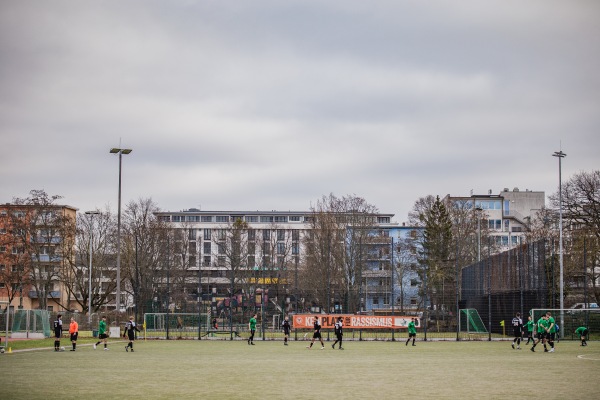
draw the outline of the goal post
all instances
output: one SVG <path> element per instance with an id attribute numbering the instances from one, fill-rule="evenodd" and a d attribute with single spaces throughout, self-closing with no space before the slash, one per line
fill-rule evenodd
<path id="1" fill-rule="evenodd" d="M 548 312 L 550 312 L 555 321 L 555 324 L 558 324 L 558 337 L 562 340 L 578 340 L 579 338 L 574 332 L 579 327 L 583 326 L 588 328 L 590 339 L 600 339 L 600 308 L 565 309 L 556 309 L 544 308 L 542 309 L 533 309 L 529 311 L 535 324 L 544 315 Z M 561 320 L 563 321 L 561 325 Z"/>
<path id="2" fill-rule="evenodd" d="M 460 332 L 465 333 L 488 333 L 487 329 L 480 316 L 476 309 L 460 309 L 459 316 L 459 320 Z"/>

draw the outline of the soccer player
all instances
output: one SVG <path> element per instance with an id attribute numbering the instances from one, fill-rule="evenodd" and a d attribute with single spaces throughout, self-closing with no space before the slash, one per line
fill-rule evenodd
<path id="1" fill-rule="evenodd" d="M 576 329 L 574 333 L 579 335 L 580 337 L 581 342 L 580 346 L 587 346 L 586 338 L 588 335 L 588 331 L 587 327 L 583 326 L 581 326 Z"/>
<path id="2" fill-rule="evenodd" d="M 520 347 L 523 325 L 520 312 L 517 312 L 515 317 L 513 318 L 511 323 L 513 327 L 513 332 L 514 338 L 512 344 L 512 349 L 515 349 L 515 341 L 517 344 L 517 349 L 521 349 Z"/>
<path id="3" fill-rule="evenodd" d="M 547 340 L 550 345 L 551 349 L 550 348 L 549 352 L 554 352 L 555 349 L 554 342 L 556 334 L 555 327 L 555 321 L 550 312 L 547 312 L 546 315 L 547 320 L 546 335 Z"/>
<path id="4" fill-rule="evenodd" d="M 54 346 L 54 350 L 56 351 L 60 351 L 60 341 L 62 334 L 63 329 L 62 324 L 62 319 L 61 321 L 62 315 L 58 313 L 56 321 L 55 320 L 53 325 L 55 337 Z"/>
<path id="5" fill-rule="evenodd" d="M 415 324 L 416 318 L 412 318 L 408 325 L 408 338 L 405 344 L 406 347 L 412 338 L 412 346 L 417 346 L 415 345 L 416 335 L 416 328 Z"/>
<path id="6" fill-rule="evenodd" d="M 254 345 L 253 341 L 256 329 L 257 319 L 257 314 L 255 313 L 251 318 L 249 321 L 249 324 L 248 324 L 250 332 L 250 336 L 248 339 L 248 344 L 250 345 Z"/>
<path id="7" fill-rule="evenodd" d="M 286 316 L 282 324 L 282 328 L 284 332 L 284 345 L 288 346 L 288 339 L 290 334 L 291 326 L 289 322 L 289 318 Z"/>
<path id="8" fill-rule="evenodd" d="M 137 327 L 136 323 L 134 321 L 134 317 L 130 315 L 129 321 L 126 323 L 124 332 L 123 337 L 128 337 L 129 341 L 128 345 L 125 346 L 125 349 L 128 353 L 129 349 L 133 352 L 134 352 L 133 346 L 133 342 L 135 339 L 135 333 L 136 331 L 140 331 Z"/>
<path id="9" fill-rule="evenodd" d="M 69 330 L 70 338 L 72 345 L 72 349 L 69 351 L 76 351 L 76 345 L 78 334 L 78 324 L 73 317 L 71 317 L 71 321 L 69 326 Z"/>
<path id="10" fill-rule="evenodd" d="M 533 332 L 535 324 L 533 320 L 532 319 L 531 315 L 528 316 L 528 321 L 525 325 L 527 329 L 528 339 L 526 344 L 527 346 L 530 342 L 531 341 L 535 342 L 535 340 L 533 336 Z"/>
<path id="11" fill-rule="evenodd" d="M 546 315 L 542 315 L 538 321 L 537 322 L 537 338 L 533 345 L 530 349 L 533 352 L 535 352 L 535 348 L 537 344 L 541 341 L 544 347 L 546 353 L 548 350 L 547 351 L 546 340 L 546 328 L 547 324 Z"/>
<path id="12" fill-rule="evenodd" d="M 312 340 L 310 344 L 311 345 L 306 347 L 309 349 L 312 348 L 313 345 L 316 339 L 319 339 L 322 346 L 321 349 L 322 350 L 324 349 L 324 345 L 323 338 L 322 340 L 320 329 L 321 331 L 321 326 L 319 323 L 319 317 L 315 315 L 314 322 L 314 331 Z"/>
<path id="13" fill-rule="evenodd" d="M 98 331 L 99 335 L 99 339 L 98 342 L 93 345 L 93 348 L 96 349 L 98 344 L 100 344 L 103 340 L 104 344 L 104 349 L 105 351 L 109 350 L 107 347 L 107 340 L 108 336 L 107 329 L 106 316 L 103 316 L 99 323 L 99 327 Z"/>
<path id="14" fill-rule="evenodd" d="M 335 345 L 339 342 L 339 350 L 343 350 L 342 346 L 343 332 L 343 321 L 342 317 L 338 317 L 338 320 L 335 322 L 334 327 L 334 331 L 336 336 L 336 340 L 332 345 L 332 349 L 335 349 Z"/>

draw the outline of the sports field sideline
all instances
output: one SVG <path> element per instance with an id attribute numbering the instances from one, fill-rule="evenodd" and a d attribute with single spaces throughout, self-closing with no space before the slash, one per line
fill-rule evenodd
<path id="1" fill-rule="evenodd" d="M 0 399 L 94 398 L 211 399 L 279 399 L 354 398 L 367 399 L 430 398 L 465 399 L 495 398 L 596 399 L 600 390 L 600 349 L 596 343 L 581 348 L 576 342 L 562 342 L 557 344 L 555 353 L 545 353 L 540 345 L 533 354 L 526 345 L 521 351 L 511 349 L 510 342 L 417 342 L 416 346 L 405 346 L 403 342 L 348 342 L 344 344 L 345 350 L 331 349 L 331 342 L 326 342 L 324 351 L 318 343 L 308 350 L 306 341 L 292 342 L 287 347 L 280 341 L 258 341 L 254 347 L 242 341 L 136 341 L 135 353 L 125 352 L 123 342 L 109 343 L 110 351 L 95 350 L 89 345 L 78 346 L 77 351 L 54 352 L 50 349 L 0 355 Z M 68 341 L 63 340 L 63 345 L 69 350 Z"/>

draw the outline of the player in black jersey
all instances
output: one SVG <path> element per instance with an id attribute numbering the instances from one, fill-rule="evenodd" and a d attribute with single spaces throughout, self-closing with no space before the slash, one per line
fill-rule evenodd
<path id="1" fill-rule="evenodd" d="M 55 351 L 59 351 L 61 350 L 60 345 L 60 340 L 62 336 L 63 327 L 62 324 L 62 319 L 61 321 L 62 315 L 58 313 L 57 318 L 54 322 L 53 326 L 55 337 L 54 345 L 54 349 Z"/>
<path id="2" fill-rule="evenodd" d="M 312 347 L 314 343 L 317 338 L 320 340 L 322 346 L 321 349 L 322 351 L 324 348 L 324 343 L 321 336 L 320 329 L 321 331 L 321 326 L 319 323 L 319 317 L 315 315 L 314 324 L 314 331 L 312 340 L 310 344 L 311 345 L 306 347 L 309 349 L 312 348 Z"/>
<path id="3" fill-rule="evenodd" d="M 284 345 L 288 346 L 288 339 L 290 334 L 291 326 L 289 321 L 289 317 L 288 319 L 287 315 L 282 323 L 282 328 L 284 332 Z"/>
<path id="4" fill-rule="evenodd" d="M 512 320 L 511 324 L 513 328 L 513 332 L 514 338 L 512 344 L 512 348 L 515 349 L 515 341 L 517 344 L 517 349 L 521 349 L 520 346 L 522 336 L 523 326 L 521 315 L 518 311 L 515 316 Z"/>
<path id="5" fill-rule="evenodd" d="M 133 346 L 133 342 L 135 339 L 135 332 L 140 330 L 138 329 L 133 317 L 132 315 L 127 323 L 126 323 L 124 332 L 123 337 L 128 337 L 129 341 L 128 345 L 125 346 L 125 350 L 127 351 L 131 350 L 131 352 L 134 352 Z"/>
<path id="6" fill-rule="evenodd" d="M 343 326 L 342 317 L 338 317 L 338 319 L 335 323 L 334 326 L 334 330 L 336 337 L 336 341 L 332 344 L 332 348 L 334 349 L 336 344 L 339 342 L 339 350 L 343 350 L 342 346 L 343 330 Z"/>

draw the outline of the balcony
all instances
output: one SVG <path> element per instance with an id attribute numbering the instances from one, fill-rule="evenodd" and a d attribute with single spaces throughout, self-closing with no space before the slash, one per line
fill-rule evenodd
<path id="1" fill-rule="evenodd" d="M 60 296 L 60 291 L 51 291 L 47 293 L 47 298 L 59 298 Z M 39 297 L 37 291 L 33 290 L 31 290 L 30 292 L 29 290 L 28 296 L 29 298 L 36 299 Z"/>

